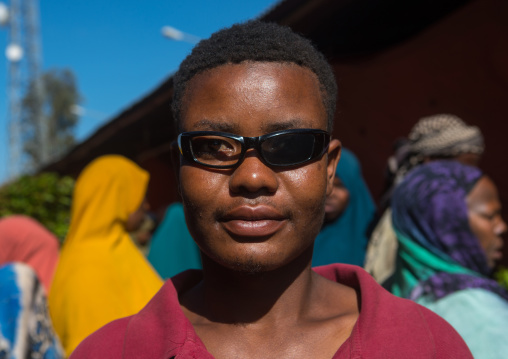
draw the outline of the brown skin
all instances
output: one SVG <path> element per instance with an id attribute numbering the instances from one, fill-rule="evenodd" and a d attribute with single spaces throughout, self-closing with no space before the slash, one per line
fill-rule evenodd
<path id="1" fill-rule="evenodd" d="M 332 193 L 327 196 L 325 204 L 325 222 L 332 222 L 339 218 L 339 217 L 344 211 L 349 203 L 350 194 L 340 179 L 336 176 L 334 179 Z"/>
<path id="2" fill-rule="evenodd" d="M 131 236 L 141 247 L 145 247 L 150 241 L 152 236 L 152 231 L 154 226 L 154 222 L 153 221 L 150 217 L 145 214 L 141 224 L 137 229 L 136 231 L 132 232 L 130 232 Z"/>
<path id="3" fill-rule="evenodd" d="M 335 169 L 340 153 L 340 141 L 332 140 L 327 155 L 303 166 L 281 169 L 273 169 L 263 164 L 255 150 L 249 150 L 243 163 L 235 169 L 213 170 L 183 161 L 179 171 L 179 182 L 188 225 L 202 252 L 204 280 L 179 298 L 183 310 L 209 351 L 217 358 L 330 358 L 349 336 L 358 317 L 357 296 L 353 289 L 327 280 L 311 270 L 312 246 L 323 220 L 325 196 L 332 191 Z M 245 136 L 258 136 L 285 128 L 304 128 L 327 129 L 326 113 L 322 101 L 316 76 L 309 70 L 296 65 L 272 63 L 244 63 L 233 65 L 224 65 L 198 75 L 191 80 L 186 91 L 181 125 L 184 131 L 215 130 L 235 133 Z M 263 214 L 262 219 L 247 221 L 233 217 L 238 210 Z"/>
<path id="4" fill-rule="evenodd" d="M 456 156 L 455 159 L 460 162 L 464 164 L 476 167 L 478 166 L 481 159 L 481 155 L 480 154 L 472 153 L 464 153 Z"/>
<path id="5" fill-rule="evenodd" d="M 481 159 L 481 155 L 476 153 L 462 153 L 458 155 L 453 157 L 433 156 L 435 157 L 425 157 L 424 162 L 425 163 L 427 163 L 435 160 L 452 159 L 469 166 L 478 167 L 479 163 Z"/>
<path id="6" fill-rule="evenodd" d="M 493 269 L 496 261 L 502 258 L 502 252 L 503 240 L 501 236 L 507 231 L 507 226 L 501 215 L 501 205 L 496 187 L 490 178 L 483 176 L 476 184 L 467 196 L 467 200 L 469 220 L 470 227 L 479 240 L 481 246 L 486 254 L 488 265 Z"/>
<path id="7" fill-rule="evenodd" d="M 145 218 L 145 216 L 150 207 L 148 202 L 145 197 L 140 205 L 137 210 L 130 214 L 125 224 L 125 228 L 127 232 L 134 232 L 138 230 L 141 226 L 142 225 Z"/>

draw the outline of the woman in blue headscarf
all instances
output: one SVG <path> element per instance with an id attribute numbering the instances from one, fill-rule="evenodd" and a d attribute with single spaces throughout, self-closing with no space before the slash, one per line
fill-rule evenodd
<path id="1" fill-rule="evenodd" d="M 314 243 L 313 266 L 325 265 L 333 263 L 345 263 L 363 266 L 368 237 L 368 228 L 375 215 L 375 206 L 369 191 L 362 176 L 360 163 L 351 151 L 343 148 L 337 168 L 333 191 L 331 195 L 327 197 L 325 205 L 325 222 Z"/>
<path id="2" fill-rule="evenodd" d="M 149 261 L 163 279 L 167 279 L 187 269 L 202 269 L 199 249 L 190 234 L 186 224 L 182 203 L 173 203 L 168 207 L 163 220 L 159 225 L 152 237 L 148 257 Z"/>
<path id="3" fill-rule="evenodd" d="M 414 168 L 396 189 L 392 197 L 392 219 L 399 246 L 395 273 L 386 285 L 394 294 L 414 300 L 434 311 L 451 323 L 467 343 L 475 358 L 505 358 L 508 351 L 508 293 L 489 277 L 495 261 L 501 257 L 502 235 L 508 229 L 501 216 L 501 206 L 496 188 L 492 181 L 477 168 L 454 161 L 436 161 Z"/>
<path id="4" fill-rule="evenodd" d="M 9 262 L 0 264 L 0 358 L 19 359 L 31 358 L 52 359 L 59 359 L 64 358 L 64 353 L 59 340 L 55 332 L 48 312 L 45 289 L 39 280 L 34 269 L 26 264 L 19 262 Z"/>

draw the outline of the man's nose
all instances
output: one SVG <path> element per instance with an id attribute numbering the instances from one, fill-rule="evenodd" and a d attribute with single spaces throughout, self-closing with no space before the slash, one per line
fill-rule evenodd
<path id="1" fill-rule="evenodd" d="M 252 193 L 262 191 L 269 193 L 273 193 L 277 190 L 279 182 L 278 181 L 277 173 L 274 171 L 263 162 L 256 151 L 252 149 L 248 150 L 243 161 L 233 172 L 230 178 L 230 190 L 234 193 L 240 193 L 244 191 Z"/>

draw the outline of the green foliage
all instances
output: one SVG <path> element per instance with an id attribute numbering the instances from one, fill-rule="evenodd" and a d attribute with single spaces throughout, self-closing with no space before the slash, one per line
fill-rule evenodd
<path id="1" fill-rule="evenodd" d="M 26 175 L 19 178 L 19 179 L 0 188 L 0 217 L 12 214 L 23 214 L 31 217 L 37 220 L 58 237 L 61 242 L 64 238 L 68 229 L 70 218 L 70 210 L 74 181 L 70 176 L 61 177 L 54 173 L 43 173 L 35 176 L 30 176 Z"/>
<path id="2" fill-rule="evenodd" d="M 508 289 L 508 268 L 504 267 L 505 266 L 500 266 L 496 271 L 494 275 L 494 277 L 498 282 L 500 285 L 507 289 Z"/>

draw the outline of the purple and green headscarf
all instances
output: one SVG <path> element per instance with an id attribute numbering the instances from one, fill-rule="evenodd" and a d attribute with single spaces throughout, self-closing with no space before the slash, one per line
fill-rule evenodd
<path id="1" fill-rule="evenodd" d="M 455 161 L 448 160 L 430 162 L 412 170 L 394 192 L 392 199 L 392 221 L 399 243 L 399 248 L 396 271 L 388 286 L 394 294 L 414 300 L 421 296 L 432 295 L 436 300 L 459 290 L 470 288 L 482 288 L 496 293 L 508 299 L 508 294 L 493 280 L 488 278 L 490 271 L 485 254 L 469 225 L 466 197 L 483 174 L 478 168 L 465 165 Z"/>

